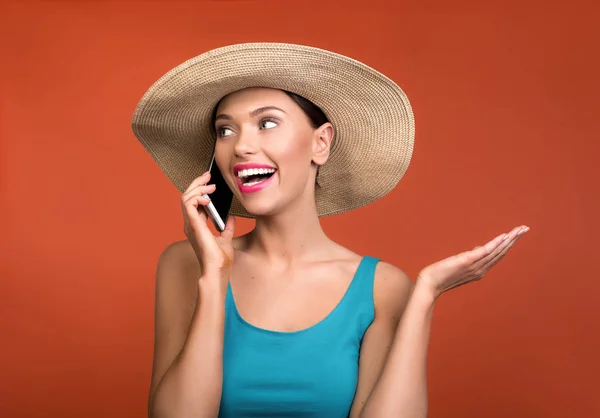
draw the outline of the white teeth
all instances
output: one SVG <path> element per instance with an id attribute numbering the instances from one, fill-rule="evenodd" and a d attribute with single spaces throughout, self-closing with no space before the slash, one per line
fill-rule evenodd
<path id="1" fill-rule="evenodd" d="M 276 170 L 271 168 L 259 168 L 257 169 L 247 169 L 238 171 L 238 177 L 242 179 L 249 176 L 253 175 L 264 174 L 274 173 Z"/>

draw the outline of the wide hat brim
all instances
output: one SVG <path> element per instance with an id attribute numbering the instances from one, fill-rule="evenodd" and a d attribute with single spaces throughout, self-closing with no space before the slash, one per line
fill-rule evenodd
<path id="1" fill-rule="evenodd" d="M 173 184 L 183 193 L 190 183 L 208 169 L 216 138 L 210 121 L 216 105 L 225 95 L 250 87 L 265 87 L 290 91 L 306 98 L 321 108 L 336 130 L 329 159 L 319 170 L 315 192 L 317 209 L 319 217 L 337 214 L 364 206 L 386 195 L 397 185 L 409 166 L 414 146 L 414 116 L 407 97 L 397 84 L 384 75 L 357 60 L 332 52 L 308 46 L 278 43 L 245 43 L 218 48 L 188 60 L 168 72 L 152 85 L 139 102 L 132 119 L 133 132 Z M 235 197 L 230 212 L 234 216 L 252 217 Z"/>

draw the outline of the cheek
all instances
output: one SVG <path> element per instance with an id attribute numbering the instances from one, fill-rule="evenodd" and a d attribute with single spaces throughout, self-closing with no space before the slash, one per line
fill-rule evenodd
<path id="1" fill-rule="evenodd" d="M 312 147 L 310 139 L 307 135 L 290 134 L 280 137 L 275 141 L 271 142 L 269 148 L 269 154 L 278 165 L 285 171 L 298 171 L 307 170 L 310 166 L 312 151 Z"/>
<path id="2" fill-rule="evenodd" d="M 274 161 L 280 166 L 282 184 L 286 185 L 285 189 L 294 194 L 301 193 L 306 187 L 310 174 L 312 150 L 310 142 L 301 137 L 296 137 L 285 144 L 278 147 L 278 158 Z"/>

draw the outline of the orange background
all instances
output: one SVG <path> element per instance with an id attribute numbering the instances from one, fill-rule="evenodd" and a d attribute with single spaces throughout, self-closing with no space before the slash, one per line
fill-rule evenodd
<path id="1" fill-rule="evenodd" d="M 342 7 L 314 2 L 254 1 L 184 2 L 3 2 L 0 11 L 1 59 L 0 204 L 0 417 L 144 417 L 151 368 L 154 274 L 158 256 L 167 244 L 184 238 L 177 192 L 132 135 L 129 122 L 136 103 L 151 83 L 170 68 L 213 47 L 245 41 L 286 41 L 323 47 L 358 58 L 395 79 L 410 97 L 418 124 L 414 157 L 406 177 L 390 195 L 369 207 L 322 221 L 330 236 L 359 253 L 375 255 L 404 269 L 412 277 L 428 264 L 484 242 L 522 222 L 532 229 L 482 281 L 443 295 L 436 306 L 430 351 L 429 374 L 431 417 L 600 417 L 597 392 L 600 367 L 598 252 L 598 161 L 600 154 L 598 121 L 600 26 L 593 7 L 572 1 L 561 6 L 518 2 L 486 7 L 474 1 L 386 4 L 379 0 L 348 2 Z M 238 222 L 238 233 L 250 230 L 251 221 Z"/>

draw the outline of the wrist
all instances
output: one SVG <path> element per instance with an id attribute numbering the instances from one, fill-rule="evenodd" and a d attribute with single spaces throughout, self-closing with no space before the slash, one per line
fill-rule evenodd
<path id="1" fill-rule="evenodd" d="M 204 300 L 224 300 L 226 295 L 229 281 L 227 277 L 226 281 L 221 275 L 209 274 L 203 274 L 198 280 L 198 288 L 199 296 Z"/>
<path id="2" fill-rule="evenodd" d="M 436 289 L 432 286 L 430 284 L 427 279 L 420 276 L 418 276 L 413 290 L 413 296 L 423 304 L 429 306 L 433 306 L 438 296 Z"/>

